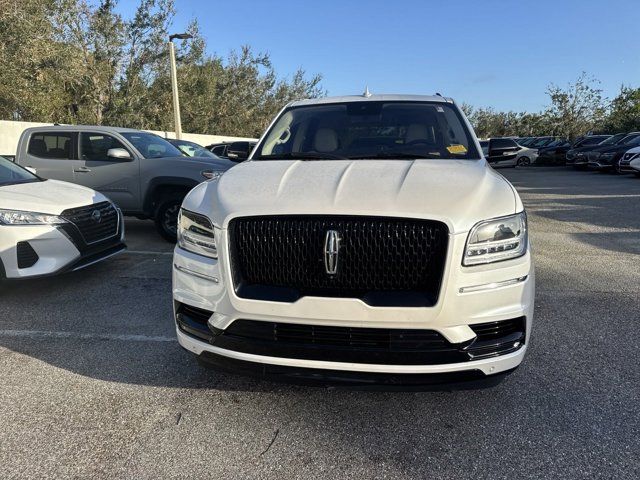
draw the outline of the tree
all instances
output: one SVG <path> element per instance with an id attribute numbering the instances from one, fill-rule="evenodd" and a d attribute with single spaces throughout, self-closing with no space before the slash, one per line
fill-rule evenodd
<path id="1" fill-rule="evenodd" d="M 574 83 L 570 83 L 565 89 L 552 84 L 546 89 L 552 103 L 546 112 L 556 134 L 572 140 L 592 130 L 604 120 L 606 110 L 602 96 L 602 90 L 597 87 L 598 82 L 583 72 Z"/>
<path id="2" fill-rule="evenodd" d="M 640 88 L 627 87 L 622 85 L 619 93 L 611 102 L 609 114 L 605 123 L 605 130 L 612 132 L 627 132 L 640 130 Z"/>
<path id="3" fill-rule="evenodd" d="M 116 92 L 116 82 L 121 61 L 124 42 L 124 24 L 121 18 L 114 12 L 115 2 L 111 0 L 103 0 L 95 7 L 88 4 L 86 0 L 59 0 L 53 18 L 54 38 L 65 50 L 72 61 L 69 69 L 64 74 L 66 78 L 65 87 L 71 99 L 69 120 L 75 123 L 103 124 L 105 117 L 114 107 Z"/>
<path id="4" fill-rule="evenodd" d="M 67 72 L 72 66 L 72 62 L 62 44 L 52 41 L 55 31 L 51 18 L 57 7 L 55 0 L 0 0 L 0 118 L 20 120 L 50 122 L 61 121 L 68 112 L 69 101 L 66 89 Z"/>
<path id="5" fill-rule="evenodd" d="M 140 0 L 134 15 L 126 20 L 115 11 L 116 0 L 0 0 L 0 117 L 45 122 L 100 124 L 147 129 L 173 130 L 173 120 L 167 49 L 168 33 L 175 15 L 174 0 Z M 248 46 L 232 53 L 224 60 L 218 56 L 207 56 L 204 38 L 200 35 L 197 20 L 187 27 L 193 38 L 178 44 L 178 75 L 184 129 L 192 132 L 258 136 L 274 114 L 287 102 L 297 98 L 324 95 L 318 74 L 308 78 L 304 71 L 295 72 L 291 78 L 278 78 L 267 53 L 254 53 Z"/>

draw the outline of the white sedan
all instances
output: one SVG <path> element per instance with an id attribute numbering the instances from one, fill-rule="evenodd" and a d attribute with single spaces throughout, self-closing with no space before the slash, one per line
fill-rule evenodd
<path id="1" fill-rule="evenodd" d="M 620 160 L 619 167 L 619 173 L 633 173 L 637 176 L 640 176 L 640 147 L 634 147 L 629 150 L 624 154 Z"/>
<path id="2" fill-rule="evenodd" d="M 122 213 L 106 197 L 91 189 L 64 182 L 44 179 L 0 156 L 0 279 L 4 277 L 11 279 L 37 277 L 79 269 L 110 257 L 125 250 Z"/>

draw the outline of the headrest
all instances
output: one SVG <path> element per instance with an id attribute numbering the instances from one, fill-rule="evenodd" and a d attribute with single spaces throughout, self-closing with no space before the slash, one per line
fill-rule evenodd
<path id="1" fill-rule="evenodd" d="M 46 153 L 47 151 L 47 146 L 44 140 L 40 139 L 33 139 L 30 144 L 29 149 L 29 153 L 33 154 L 34 155 L 42 155 Z"/>
<path id="2" fill-rule="evenodd" d="M 411 142 L 420 140 L 429 141 L 430 137 L 428 129 L 426 125 L 422 124 L 410 124 L 407 130 L 405 139 L 405 143 L 409 143 Z"/>
<path id="3" fill-rule="evenodd" d="M 314 150 L 318 152 L 331 152 L 335 151 L 338 147 L 338 138 L 335 130 L 328 128 L 321 128 L 316 131 L 314 142 Z"/>

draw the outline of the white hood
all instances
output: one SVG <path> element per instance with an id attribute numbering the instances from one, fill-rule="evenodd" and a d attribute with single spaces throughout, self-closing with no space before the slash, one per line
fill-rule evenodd
<path id="1" fill-rule="evenodd" d="M 53 180 L 46 181 L 0 186 L 0 208 L 6 209 L 27 211 L 57 215 L 70 208 L 89 205 L 107 200 L 103 195 L 91 189 L 74 184 Z"/>
<path id="2" fill-rule="evenodd" d="M 218 181 L 206 182 L 194 188 L 185 201 L 185 208 L 210 215 L 214 223 L 225 228 L 231 218 L 239 216 L 293 214 L 359 215 L 410 217 L 439 220 L 448 224 L 451 233 L 466 232 L 480 220 L 512 214 L 523 208 L 512 186 L 482 160 L 357 160 L 303 161 L 282 161 L 251 161 L 241 164 L 226 172 Z"/>

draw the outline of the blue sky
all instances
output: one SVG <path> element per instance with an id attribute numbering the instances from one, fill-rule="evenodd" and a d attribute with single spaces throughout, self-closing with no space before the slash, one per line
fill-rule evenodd
<path id="1" fill-rule="evenodd" d="M 640 0 L 539 0 L 535 1 L 519 0 L 386 0 L 353 1 L 345 0 L 278 0 L 260 1 L 176 0 L 177 15 L 174 30 L 179 31 L 193 18 L 198 18 L 209 52 L 223 55 L 245 43 L 260 51 L 269 51 L 278 75 L 289 76 L 300 66 L 310 73 L 322 73 L 324 87 L 330 95 L 361 93 L 366 84 L 373 93 L 407 93 L 430 94 L 438 92 L 475 105 L 505 109 L 536 111 L 547 105 L 546 86 L 552 82 L 562 86 L 576 79 L 583 70 L 600 80 L 605 96 L 614 97 L 621 84 L 640 86 Z M 124 15 L 132 10 L 137 0 L 122 0 L 119 9 Z"/>

